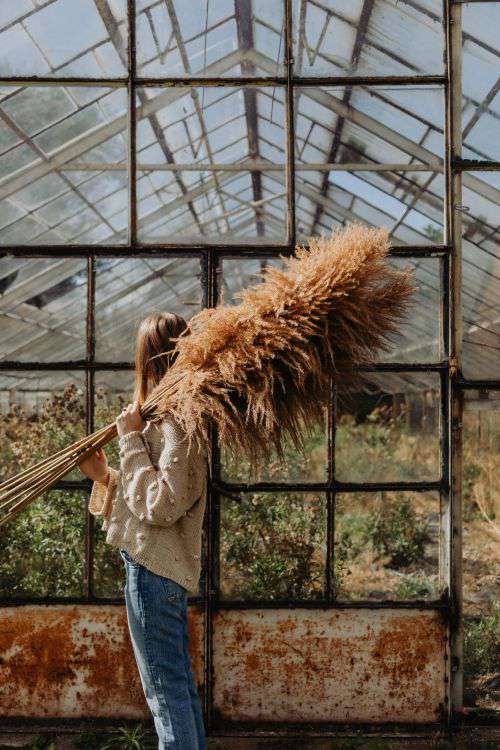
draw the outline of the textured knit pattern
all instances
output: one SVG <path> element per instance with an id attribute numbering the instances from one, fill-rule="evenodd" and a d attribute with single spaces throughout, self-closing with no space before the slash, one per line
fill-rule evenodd
<path id="1" fill-rule="evenodd" d="M 193 593 L 197 593 L 201 569 L 201 550 L 203 519 L 206 502 L 206 451 L 194 442 L 189 450 L 185 434 L 176 422 L 167 417 L 158 423 L 148 422 L 142 431 L 133 431 L 119 438 L 120 452 L 120 470 L 111 469 L 108 485 L 94 482 L 89 505 L 90 513 L 102 517 L 107 544 L 126 550 L 133 559 L 155 573 L 173 579 Z"/>

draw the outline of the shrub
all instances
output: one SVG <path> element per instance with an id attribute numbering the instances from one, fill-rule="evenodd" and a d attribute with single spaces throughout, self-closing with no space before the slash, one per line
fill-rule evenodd
<path id="1" fill-rule="evenodd" d="M 44 494 L 2 528 L 2 544 L 0 548 L 0 597 L 66 597 L 82 595 L 84 564 L 85 502 L 88 492 L 57 489 Z M 73 384 L 63 390 L 52 393 L 36 411 L 30 412 L 16 405 L 12 406 L 0 421 L 0 475 L 5 477 L 17 473 L 75 441 L 85 433 L 83 393 Z M 114 595 L 123 565 L 110 548 L 104 551 L 102 545 L 96 545 L 97 566 L 105 595 Z M 118 411 L 120 402 L 107 405 L 99 393 L 96 408 L 96 423 L 111 422 Z M 117 465 L 117 445 L 115 440 L 106 449 L 110 463 Z M 75 469 L 66 479 L 83 479 L 81 472 Z M 102 536 L 99 521 L 96 525 L 96 537 L 99 541 Z"/>
<path id="2" fill-rule="evenodd" d="M 324 578 L 324 557 L 322 550 L 326 536 L 326 510 L 324 494 L 316 497 L 307 492 L 246 492 L 230 497 L 221 497 L 221 590 L 225 596 L 252 599 L 313 598 L 322 595 Z M 290 445 L 285 446 L 286 467 L 275 460 L 262 468 L 261 479 L 279 481 L 285 478 L 289 481 L 322 479 L 321 471 L 324 475 L 325 449 L 324 433 L 320 430 L 308 436 L 304 454 L 299 453 Z M 225 473 L 234 480 L 241 481 L 250 480 L 247 460 L 233 461 L 226 461 Z"/>
<path id="3" fill-rule="evenodd" d="M 321 546 L 326 534 L 325 505 L 321 498 L 316 501 L 299 493 L 258 493 L 241 495 L 238 499 L 224 500 L 221 528 L 221 588 L 226 595 L 237 598 L 308 598 L 321 595 L 324 576 L 324 565 L 321 556 Z"/>
<path id="4" fill-rule="evenodd" d="M 54 490 L 38 498 L 30 507 L 2 528 L 2 543 L 0 551 L 0 596 L 7 598 L 28 596 L 43 597 L 60 597 L 82 595 L 84 560 L 84 494 L 75 492 Z"/>
<path id="5" fill-rule="evenodd" d="M 371 534 L 374 549 L 378 552 L 380 556 L 388 557 L 388 563 L 391 567 L 400 568 L 406 567 L 422 558 L 425 546 L 429 538 L 427 526 L 419 520 L 409 498 L 401 498 L 393 503 L 384 503 L 379 512 L 373 519 L 373 526 Z"/>

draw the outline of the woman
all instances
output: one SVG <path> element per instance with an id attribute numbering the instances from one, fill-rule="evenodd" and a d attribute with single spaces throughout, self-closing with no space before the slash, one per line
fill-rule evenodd
<path id="1" fill-rule="evenodd" d="M 197 592 L 201 565 L 201 537 L 206 498 L 206 452 L 194 446 L 188 451 L 184 433 L 170 417 L 158 423 L 143 422 L 139 410 L 150 389 L 160 381 L 168 366 L 170 357 L 157 356 L 173 350 L 173 341 L 187 326 L 181 317 L 171 314 L 151 314 L 141 322 L 137 335 L 134 403 L 125 408 L 116 420 L 119 439 L 120 471 L 109 467 L 104 453 L 101 449 L 79 465 L 84 474 L 94 482 L 89 505 L 90 513 L 102 517 L 107 543 L 119 548 L 126 570 L 125 598 L 129 630 L 145 696 L 153 716 L 161 750 L 205 750 L 205 738 L 201 705 L 196 687 L 188 650 L 187 592 Z"/>

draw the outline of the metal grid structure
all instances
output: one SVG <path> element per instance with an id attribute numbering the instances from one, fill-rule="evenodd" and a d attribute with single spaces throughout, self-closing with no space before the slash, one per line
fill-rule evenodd
<path id="1" fill-rule="evenodd" d="M 334 610 L 389 609 L 441 612 L 449 628 L 451 663 L 445 715 L 461 703 L 461 420 L 464 388 L 498 389 L 498 255 L 493 209 L 498 198 L 496 140 L 490 138 L 499 116 L 493 107 L 499 81 L 479 93 L 477 61 L 481 59 L 481 85 L 498 53 L 480 36 L 488 24 L 473 24 L 462 33 L 462 3 L 449 0 L 361 1 L 351 4 L 335 0 L 199 2 L 194 9 L 170 0 L 80 2 L 86 22 L 85 42 L 72 56 L 58 34 L 47 31 L 56 15 L 71 27 L 67 0 L 48 0 L 42 3 L 17 3 L 2 31 L 13 69 L 3 66 L 0 111 L 5 143 L 0 190 L 6 218 L 0 230 L 3 251 L 0 310 L 7 335 L 0 365 L 1 391 L 9 390 L 9 378 L 29 380 L 50 372 L 50 389 L 72 377 L 84 377 L 87 431 L 93 431 L 95 380 L 132 369 L 126 354 L 137 315 L 133 301 L 167 305 L 171 298 L 185 315 L 200 305 L 212 306 L 250 279 L 241 269 L 233 281 L 224 276 L 225 262 L 264 262 L 293 251 L 296 241 L 354 219 L 390 227 L 393 258 L 414 264 L 423 290 L 419 318 L 394 354 L 375 368 L 386 389 L 396 392 L 412 383 L 417 389 L 431 377 L 440 383 L 440 473 L 432 480 L 357 482 L 339 480 L 335 470 L 335 391 L 328 411 L 327 478 L 320 482 L 228 482 L 221 477 L 220 457 L 216 455 L 207 507 L 205 589 L 195 601 L 205 613 L 205 704 L 209 725 L 213 717 L 213 620 L 229 610 L 301 607 Z M 337 602 L 333 586 L 335 498 L 342 492 L 436 491 L 440 498 L 440 597 L 435 601 Z M 232 602 L 219 596 L 219 539 L 221 495 L 253 491 L 323 492 L 327 511 L 324 597 L 313 601 Z M 93 519 L 86 513 L 85 595 L 68 603 L 114 604 L 93 593 Z M 495 2 L 465 3 L 469 21 L 499 7 Z M 22 124 L 35 106 L 47 123 L 31 130 Z M 89 490 L 85 481 L 64 481 L 59 487 Z M 177 270 L 183 281 L 174 288 L 167 279 Z M 113 351 L 113 337 L 119 332 L 125 344 Z M 106 271 L 115 282 L 99 286 Z M 114 304 L 118 312 L 106 317 L 106 307 Z M 464 374 L 463 346 L 470 360 Z M 436 338 L 421 343 L 431 328 Z"/>

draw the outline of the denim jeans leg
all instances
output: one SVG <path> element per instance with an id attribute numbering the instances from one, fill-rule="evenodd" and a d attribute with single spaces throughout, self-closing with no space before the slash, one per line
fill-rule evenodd
<path id="1" fill-rule="evenodd" d="M 186 667 L 186 673 L 188 677 L 188 685 L 191 698 L 191 702 L 197 729 L 198 741 L 198 750 L 206 750 L 206 739 L 201 702 L 197 687 L 190 656 L 189 647 L 188 612 L 187 607 L 183 614 L 183 630 L 184 652 Z"/>
<path id="2" fill-rule="evenodd" d="M 142 597 L 140 593 L 140 580 L 143 569 L 139 566 L 132 565 L 124 558 L 126 572 L 125 597 L 128 625 L 133 650 L 141 682 L 146 700 L 152 715 L 159 740 L 159 750 L 168 747 L 167 742 L 174 739 L 173 731 L 168 708 L 161 704 L 157 693 L 149 666 L 146 651 L 144 633 L 142 605 Z"/>
<path id="3" fill-rule="evenodd" d="M 187 591 L 173 580 L 152 573 L 143 566 L 131 561 L 121 553 L 126 564 L 127 580 L 125 591 L 128 621 L 131 638 L 145 696 L 152 714 L 159 741 L 158 750 L 199 750 L 198 731 L 192 704 L 184 651 L 184 618 L 187 614 Z"/>

